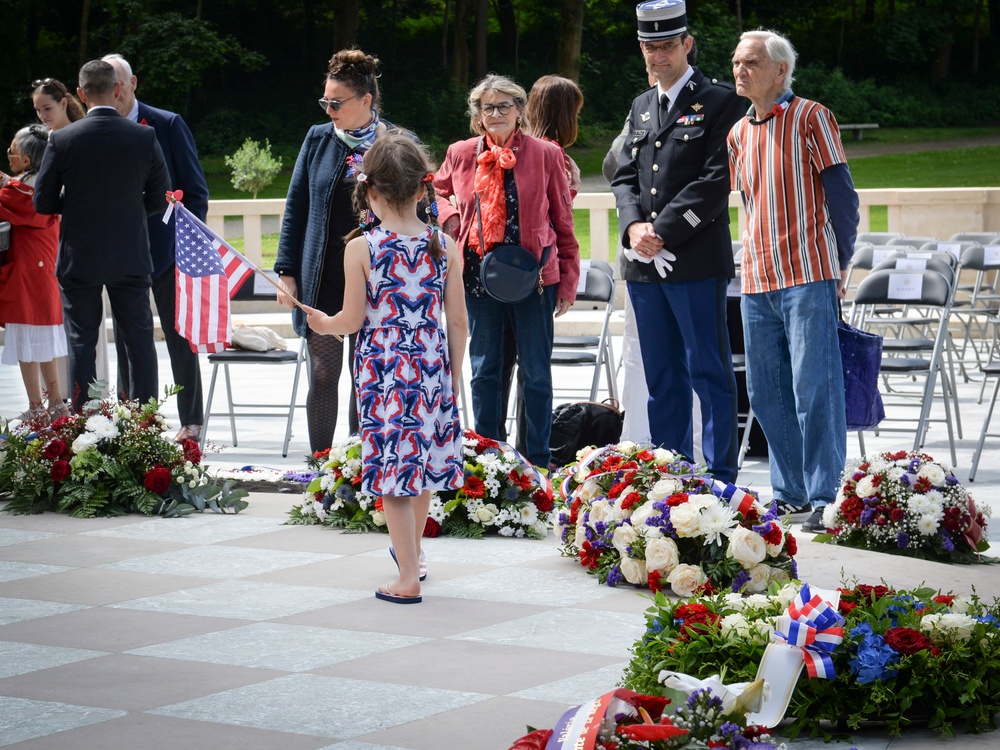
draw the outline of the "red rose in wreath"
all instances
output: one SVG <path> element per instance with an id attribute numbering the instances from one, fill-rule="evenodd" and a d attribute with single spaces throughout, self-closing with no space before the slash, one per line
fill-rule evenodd
<path id="1" fill-rule="evenodd" d="M 909 628 L 898 627 L 886 629 L 884 636 L 885 643 L 892 649 L 901 654 L 914 654 L 926 649 L 932 648 L 932 644 L 928 637 L 919 631 Z"/>
<path id="2" fill-rule="evenodd" d="M 183 442 L 183 451 L 185 460 L 189 461 L 193 464 L 200 464 L 202 457 L 202 453 L 197 441 L 188 439 Z"/>
<path id="3" fill-rule="evenodd" d="M 69 476 L 71 472 L 71 468 L 68 461 L 60 459 L 54 462 L 51 468 L 51 476 L 54 482 L 58 483 L 61 482 Z"/>
<path id="4" fill-rule="evenodd" d="M 66 454 L 68 449 L 64 441 L 58 439 L 54 439 L 45 446 L 44 453 L 46 458 L 52 460 L 60 458 Z"/>
<path id="5" fill-rule="evenodd" d="M 143 481 L 144 487 L 149 491 L 155 494 L 162 495 L 169 489 L 171 480 L 171 475 L 169 470 L 162 466 L 158 466 L 145 473 Z"/>

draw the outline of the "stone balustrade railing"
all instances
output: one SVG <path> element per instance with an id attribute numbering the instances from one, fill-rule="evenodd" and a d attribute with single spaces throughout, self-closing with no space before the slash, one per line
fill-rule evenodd
<path id="1" fill-rule="evenodd" d="M 872 207 L 886 207 L 887 230 L 922 236 L 935 236 L 946 239 L 958 232 L 1000 231 L 1000 188 L 943 188 L 939 189 L 876 189 L 859 191 L 861 210 L 860 232 L 870 231 Z M 210 202 L 207 224 L 223 236 L 244 236 L 246 255 L 255 262 L 261 262 L 262 234 L 277 231 L 284 209 L 284 199 L 260 199 L 256 200 L 216 200 Z M 590 257 L 607 260 L 610 252 L 609 231 L 615 207 L 612 193 L 578 193 L 573 208 L 589 211 L 590 239 Z M 737 210 L 739 230 L 745 227 L 745 214 L 738 194 L 732 193 L 729 205 Z M 265 232 L 265 224 L 271 225 Z"/>

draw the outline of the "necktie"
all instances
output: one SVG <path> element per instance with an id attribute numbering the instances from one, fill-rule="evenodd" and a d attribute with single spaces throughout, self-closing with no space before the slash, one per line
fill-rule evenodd
<path id="1" fill-rule="evenodd" d="M 660 122 L 661 126 L 667 124 L 667 117 L 670 107 L 670 101 L 668 96 L 665 94 L 660 97 Z"/>

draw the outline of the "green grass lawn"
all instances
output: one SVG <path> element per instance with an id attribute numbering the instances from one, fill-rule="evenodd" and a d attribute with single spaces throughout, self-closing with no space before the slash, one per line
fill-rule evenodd
<path id="1" fill-rule="evenodd" d="M 850 155 L 855 145 L 848 142 L 849 163 L 856 187 L 860 189 L 892 188 L 987 187 L 1000 185 L 1000 146 L 987 146 L 875 156 Z M 881 129 L 865 135 L 863 144 L 936 143 L 943 141 L 996 135 L 996 130 L 988 128 L 924 129 Z M 570 154 L 577 162 L 584 176 L 600 175 L 601 165 L 609 143 L 617 133 L 589 133 L 585 142 L 571 147 Z M 202 160 L 211 195 L 215 199 L 247 199 L 249 195 L 233 189 L 223 157 L 207 157 Z M 286 194 L 295 157 L 282 156 L 286 165 L 275 181 L 257 197 L 263 198 L 283 198 Z M 590 230 L 587 210 L 574 210 L 574 220 L 582 257 L 590 257 Z M 276 253 L 278 234 L 263 236 L 263 265 L 270 268 Z M 887 227 L 887 207 L 876 206 L 871 209 L 871 231 L 885 231 Z M 618 245 L 617 219 L 612 214 L 609 224 L 609 244 L 612 261 Z M 734 209 L 731 213 L 732 234 L 736 236 L 736 218 Z M 242 239 L 232 239 L 234 246 L 242 250 Z"/>
<path id="2" fill-rule="evenodd" d="M 991 146 L 911 153 L 849 159 L 850 169 L 857 188 L 913 188 L 990 187 L 1000 185 L 1000 146 Z"/>

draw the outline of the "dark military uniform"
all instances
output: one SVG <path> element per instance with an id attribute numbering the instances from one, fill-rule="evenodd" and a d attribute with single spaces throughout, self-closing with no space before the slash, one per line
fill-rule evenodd
<path id="1" fill-rule="evenodd" d="M 649 414 L 653 442 L 691 457 L 693 452 L 692 389 L 699 394 L 702 409 L 703 447 L 709 470 L 724 482 L 736 480 L 737 426 L 736 390 L 726 325 L 726 285 L 734 273 L 728 211 L 730 184 L 726 138 L 733 124 L 745 114 L 745 106 L 732 85 L 709 79 L 696 68 L 663 119 L 655 86 L 633 100 L 628 131 L 612 185 L 617 204 L 622 246 L 631 247 L 627 231 L 629 224 L 650 222 L 668 250 L 676 255 L 672 270 L 663 280 L 652 263 L 626 261 L 623 266 L 637 321 L 644 369 L 650 393 Z"/>

